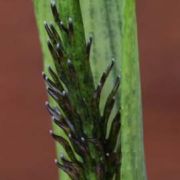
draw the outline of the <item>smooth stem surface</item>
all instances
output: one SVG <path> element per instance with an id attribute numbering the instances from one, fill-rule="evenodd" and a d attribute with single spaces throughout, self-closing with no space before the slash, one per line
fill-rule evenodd
<path id="1" fill-rule="evenodd" d="M 121 98 L 122 96 L 121 102 L 123 110 L 122 117 L 123 124 L 122 129 L 122 148 L 123 154 L 122 165 L 123 163 L 122 170 L 122 180 L 146 180 L 146 173 L 145 169 L 143 140 L 142 123 L 141 100 L 140 82 L 139 73 L 138 52 L 137 35 L 136 24 L 135 1 L 129 0 L 123 0 L 122 3 L 122 51 L 121 49 L 122 55 L 122 91 Z"/>

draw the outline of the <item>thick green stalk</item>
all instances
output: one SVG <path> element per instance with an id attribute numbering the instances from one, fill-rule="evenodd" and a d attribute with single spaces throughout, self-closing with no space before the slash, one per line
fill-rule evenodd
<path id="1" fill-rule="evenodd" d="M 102 73 L 113 57 L 116 61 L 116 67 L 112 74 L 110 75 L 109 80 L 106 86 L 106 91 L 103 92 L 101 107 L 103 110 L 103 105 L 106 98 L 109 93 L 111 87 L 114 82 L 117 75 L 120 74 L 122 78 L 121 83 L 121 89 L 118 95 L 119 103 L 121 107 L 122 121 L 121 136 L 119 139 L 119 143 L 121 142 L 122 159 L 121 174 L 121 180 L 146 180 L 144 161 L 142 127 L 141 107 L 140 90 L 138 55 L 137 37 L 136 26 L 135 4 L 134 0 L 80 0 L 80 2 L 85 30 L 86 38 L 92 33 L 94 41 L 92 54 L 91 55 L 91 65 L 96 85 Z M 77 40 L 74 44 L 79 47 L 75 53 L 73 53 L 73 57 L 78 57 L 81 63 L 85 59 L 85 54 L 83 53 L 84 41 L 84 35 L 79 4 L 79 1 L 71 0 L 62 1 L 58 1 L 61 16 L 64 21 L 69 16 L 76 21 L 76 26 L 80 31 L 76 34 Z M 53 20 L 49 6 L 49 1 L 39 0 L 34 0 L 34 2 L 36 13 L 36 17 L 39 29 L 41 42 L 45 61 L 44 60 L 45 73 L 49 65 L 53 65 L 46 43 L 47 38 L 42 21 L 46 20 L 50 22 Z M 76 68 L 81 72 L 81 78 L 91 70 L 82 67 L 87 67 L 86 64 L 80 64 L 76 60 Z M 91 89 L 86 90 L 87 88 L 82 85 L 81 89 L 85 96 L 91 93 Z M 60 180 L 67 180 L 70 178 L 64 173 L 60 173 Z M 63 152 L 62 148 L 58 146 L 58 153 Z M 89 87 L 93 87 L 90 76 L 90 83 Z M 66 47 L 71 53 L 71 49 L 67 46 Z M 58 128 L 58 134 L 62 135 Z M 93 176 L 89 179 L 94 180 Z M 87 129 L 88 132 L 89 127 Z"/>

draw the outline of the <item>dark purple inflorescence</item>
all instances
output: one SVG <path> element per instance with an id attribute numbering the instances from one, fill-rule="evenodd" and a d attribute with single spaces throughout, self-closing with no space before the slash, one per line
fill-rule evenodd
<path id="1" fill-rule="evenodd" d="M 100 180 L 114 180 L 112 179 L 120 180 L 121 148 L 118 140 L 121 123 L 120 121 L 121 117 L 120 110 L 115 114 L 111 121 L 109 131 L 108 128 L 108 124 L 114 105 L 116 102 L 116 96 L 120 83 L 120 76 L 115 81 L 114 86 L 107 98 L 102 114 L 101 114 L 99 109 L 101 93 L 109 75 L 114 65 L 114 59 L 102 75 L 96 88 L 92 87 L 94 90 L 90 97 L 83 97 L 81 86 L 84 82 L 85 86 L 88 81 L 81 81 L 74 62 L 70 53 L 66 49 L 63 42 L 68 40 L 69 47 L 72 46 L 73 39 L 75 39 L 75 30 L 73 21 L 71 17 L 68 18 L 66 26 L 61 19 L 54 0 L 51 4 L 52 13 L 55 21 L 55 25 L 44 22 L 44 25 L 49 38 L 47 44 L 55 66 L 48 68 L 48 76 L 43 72 L 43 77 L 46 83 L 48 95 L 56 102 L 56 106 L 52 106 L 47 102 L 45 103 L 54 123 L 64 131 L 66 137 L 62 137 L 50 131 L 50 133 L 55 140 L 60 143 L 66 152 L 66 155 L 61 154 L 59 159 L 54 161 L 60 169 L 67 173 L 72 180 L 92 180 L 89 178 Z M 90 37 L 85 47 L 86 59 L 87 57 L 89 60 L 92 43 L 92 37 Z M 57 32 L 56 27 L 60 27 Z"/>

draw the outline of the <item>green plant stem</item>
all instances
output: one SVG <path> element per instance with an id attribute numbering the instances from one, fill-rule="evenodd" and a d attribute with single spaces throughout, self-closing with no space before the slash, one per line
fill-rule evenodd
<path id="1" fill-rule="evenodd" d="M 123 156 L 122 165 L 123 163 L 122 170 L 122 179 L 131 180 L 139 179 L 140 180 L 145 180 L 146 178 L 145 164 L 144 160 L 143 133 L 141 105 L 141 97 L 139 72 L 138 51 L 137 36 L 136 23 L 135 2 L 129 0 L 127 1 L 123 1 L 122 4 L 123 9 L 122 10 L 122 51 L 121 49 L 122 55 L 122 93 L 121 98 L 122 96 L 121 102 L 123 110 L 122 117 L 123 124 L 122 131 L 122 146 Z"/>

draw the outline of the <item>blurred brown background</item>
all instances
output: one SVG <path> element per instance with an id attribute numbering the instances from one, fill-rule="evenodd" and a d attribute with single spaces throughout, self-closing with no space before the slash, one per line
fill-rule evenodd
<path id="1" fill-rule="evenodd" d="M 31 0 L 0 0 L 0 93 L 0 118 L 0 180 L 57 180 L 57 170 L 53 162 L 55 155 L 55 151 L 54 144 L 47 131 L 51 126 L 47 112 L 43 106 L 46 99 L 46 95 L 43 82 L 41 76 L 42 66 L 40 49 L 37 31 L 34 18 Z M 137 7 L 140 51 L 141 63 L 142 87 L 144 109 L 145 145 L 147 169 L 149 180 L 180 180 L 180 114 L 179 110 L 180 104 L 180 8 L 180 0 L 138 0 Z"/>

